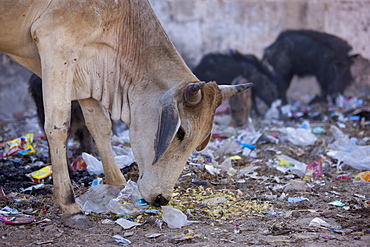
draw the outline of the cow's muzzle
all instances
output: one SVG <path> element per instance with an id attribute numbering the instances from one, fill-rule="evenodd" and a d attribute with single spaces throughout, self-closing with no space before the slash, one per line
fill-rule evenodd
<path id="1" fill-rule="evenodd" d="M 161 194 L 157 196 L 155 200 L 152 204 L 153 206 L 158 207 L 167 205 L 169 202 L 170 201 L 161 195 L 163 194 Z"/>

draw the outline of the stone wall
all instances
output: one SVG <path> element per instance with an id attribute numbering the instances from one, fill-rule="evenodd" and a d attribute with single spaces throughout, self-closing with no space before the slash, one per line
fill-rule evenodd
<path id="1" fill-rule="evenodd" d="M 370 58 L 370 47 L 369 43 L 370 33 L 370 0 L 365 0 L 151 0 L 152 5 L 167 32 L 182 56 L 191 68 L 197 64 L 203 55 L 209 52 L 223 52 L 233 48 L 245 53 L 251 53 L 261 58 L 264 48 L 273 42 L 281 31 L 287 29 L 313 29 L 330 33 L 338 36 L 348 41 L 353 47 L 353 53 L 361 53 L 365 58 Z"/>

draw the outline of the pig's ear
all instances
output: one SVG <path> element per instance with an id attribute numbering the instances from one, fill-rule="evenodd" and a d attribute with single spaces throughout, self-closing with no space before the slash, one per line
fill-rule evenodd
<path id="1" fill-rule="evenodd" d="M 165 153 L 177 132 L 180 126 L 180 120 L 178 111 L 176 105 L 170 103 L 164 105 L 161 112 L 154 143 L 154 147 L 155 155 L 152 165 L 156 164 L 163 155 Z"/>
<path id="2" fill-rule="evenodd" d="M 202 142 L 196 149 L 197 151 L 201 151 L 202 150 L 206 147 L 209 142 L 211 137 L 211 132 Z"/>

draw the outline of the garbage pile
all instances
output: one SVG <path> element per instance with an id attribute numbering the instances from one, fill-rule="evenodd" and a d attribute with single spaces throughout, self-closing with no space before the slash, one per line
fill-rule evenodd
<path id="1" fill-rule="evenodd" d="M 157 226 L 162 229 L 164 221 L 169 228 L 178 228 L 208 220 L 232 221 L 235 217 L 240 218 L 256 215 L 274 217 L 288 217 L 291 210 L 284 212 L 276 207 L 283 203 L 294 204 L 317 213 L 320 217 L 320 210 L 310 203 L 320 201 L 334 194 L 337 198 L 324 204 L 353 212 L 359 208 L 369 210 L 370 202 L 370 191 L 370 111 L 368 99 L 342 98 L 338 105 L 327 108 L 316 108 L 308 106 L 296 100 L 290 105 L 282 106 L 277 101 L 266 113 L 265 118 L 257 121 L 245 128 L 237 129 L 215 123 L 212 138 L 206 149 L 200 152 L 194 151 L 187 163 L 174 190 L 170 205 L 159 208 L 152 207 L 142 198 L 134 181 L 137 169 L 129 144 L 128 129 L 111 138 L 117 162 L 129 182 L 124 188 L 105 185 L 102 167 L 98 157 L 79 151 L 78 143 L 69 140 L 71 166 L 73 170 L 72 179 L 76 188 L 83 189 L 76 200 L 87 214 L 105 214 L 102 224 L 117 224 L 126 229 L 142 225 L 145 217 L 155 217 Z M 15 200 L 26 200 L 25 195 L 51 194 L 52 165 L 48 163 L 47 143 L 41 132 L 37 133 L 25 133 L 9 141 L 2 136 L 0 156 L 0 207 L 0 221 L 9 224 L 18 224 L 42 221 L 46 213 L 41 210 L 17 211 Z M 313 217 L 308 227 L 324 227 L 336 233 L 345 234 L 355 230 L 344 229 L 338 224 L 331 225 L 319 217 Z M 341 183 L 361 190 L 339 200 L 340 193 L 333 190 L 328 190 L 330 183 Z M 128 240 L 116 234 L 116 242 L 130 244 Z M 370 230 L 365 228 L 356 230 L 364 232 Z"/>

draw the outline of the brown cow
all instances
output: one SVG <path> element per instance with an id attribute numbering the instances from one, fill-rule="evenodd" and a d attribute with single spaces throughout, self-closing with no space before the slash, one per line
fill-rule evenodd
<path id="1" fill-rule="evenodd" d="M 230 124 L 235 127 L 245 127 L 248 125 L 246 124 L 251 124 L 251 120 L 250 115 L 252 104 L 252 92 L 250 89 L 242 92 L 233 96 L 229 98 L 231 116 L 231 120 Z M 245 84 L 249 81 L 242 76 L 238 76 L 232 81 L 231 85 L 236 85 Z"/>
<path id="2" fill-rule="evenodd" d="M 103 164 L 107 183 L 113 185 L 124 184 L 125 180 L 115 162 L 110 141 L 111 123 L 109 116 L 114 120 L 122 119 L 130 128 L 131 145 L 140 170 L 139 189 L 145 200 L 156 205 L 168 204 L 175 183 L 188 157 L 194 149 L 201 150 L 206 146 L 210 138 L 215 110 L 223 100 L 252 85 L 218 86 L 215 82 L 205 83 L 199 81 L 185 64 L 166 34 L 147 0 L 8 0 L 1 0 L 0 5 L 0 50 L 42 78 L 45 115 L 45 131 L 50 144 L 50 151 L 53 168 L 54 196 L 63 211 L 62 220 L 65 225 L 78 228 L 85 228 L 91 225 L 76 202 L 72 186 L 69 179 L 66 161 L 66 143 L 70 121 L 71 101 L 78 100 L 82 108 L 87 126 L 95 141 Z"/>

